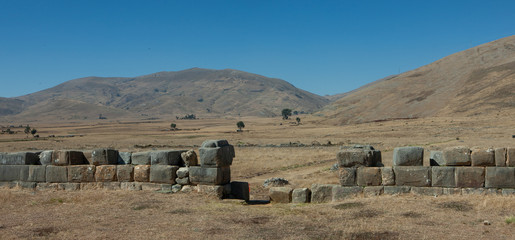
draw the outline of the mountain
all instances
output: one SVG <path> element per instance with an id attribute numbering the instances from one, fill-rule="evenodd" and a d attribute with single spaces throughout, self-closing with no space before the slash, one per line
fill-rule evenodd
<path id="1" fill-rule="evenodd" d="M 515 36 L 510 36 L 502 39 L 481 45 L 446 57 L 430 64 L 411 71 L 379 80 L 344 95 L 340 98 L 322 109 L 317 114 L 324 117 L 323 122 L 338 124 L 347 124 L 401 118 L 413 118 L 437 116 L 470 116 L 482 114 L 515 113 Z"/>
<path id="2" fill-rule="evenodd" d="M 282 108 L 290 108 L 298 111 L 311 112 L 317 111 L 330 101 L 322 97 L 297 88 L 285 81 L 236 70 L 227 69 L 223 70 L 214 70 L 194 68 L 186 70 L 173 72 L 161 72 L 132 78 L 112 77 L 89 77 L 72 80 L 42 91 L 15 98 L 1 98 L 0 103 L 9 101 L 9 106 L 0 109 L 0 116 L 10 115 L 9 118 L 22 118 L 75 119 L 98 118 L 99 114 L 109 118 L 132 116 L 160 117 L 165 116 L 183 116 L 187 114 L 194 114 L 201 117 L 212 116 L 271 116 L 280 115 Z"/>

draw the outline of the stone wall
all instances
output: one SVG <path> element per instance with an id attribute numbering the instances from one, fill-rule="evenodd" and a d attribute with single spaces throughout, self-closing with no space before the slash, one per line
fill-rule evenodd
<path id="1" fill-rule="evenodd" d="M 186 192 L 197 191 L 213 195 L 219 198 L 235 198 L 249 200 L 249 191 L 248 184 L 243 182 L 231 182 L 230 167 L 235 156 L 234 148 L 225 140 L 208 140 L 203 143 L 199 150 L 199 162 L 196 152 L 192 150 L 165 150 L 142 152 L 122 152 L 112 149 L 74 150 L 50 150 L 30 152 L 0 153 L 0 187 L 18 187 L 42 190 L 89 190 L 93 189 L 122 190 L 151 190 L 171 192 Z"/>

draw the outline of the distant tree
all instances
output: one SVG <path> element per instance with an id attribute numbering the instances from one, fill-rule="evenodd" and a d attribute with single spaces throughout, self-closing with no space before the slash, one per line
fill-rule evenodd
<path id="1" fill-rule="evenodd" d="M 31 130 L 30 126 L 28 125 L 27 125 L 24 130 L 24 132 L 27 136 L 28 139 L 28 134 L 30 134 Z"/>
<path id="2" fill-rule="evenodd" d="M 239 131 L 242 131 L 242 128 L 245 128 L 245 125 L 243 121 L 238 121 L 237 124 L 236 124 L 239 129 Z"/>
<path id="3" fill-rule="evenodd" d="M 170 126 L 172 130 L 175 130 L 177 126 L 175 123 L 171 123 Z"/>
<path id="4" fill-rule="evenodd" d="M 284 119 L 288 119 L 288 117 L 292 115 L 292 110 L 290 109 L 284 108 L 286 109 L 283 109 L 281 113 L 283 118 Z"/>
<path id="5" fill-rule="evenodd" d="M 296 120 L 297 124 L 300 124 L 301 119 L 299 118 L 301 117 L 297 117 Z"/>
<path id="6" fill-rule="evenodd" d="M 297 111 L 293 111 L 293 115 L 298 115 L 300 113 Z"/>
<path id="7" fill-rule="evenodd" d="M 36 136 L 34 136 L 37 132 L 37 131 L 34 127 L 30 132 L 33 136 L 34 137 Z"/>

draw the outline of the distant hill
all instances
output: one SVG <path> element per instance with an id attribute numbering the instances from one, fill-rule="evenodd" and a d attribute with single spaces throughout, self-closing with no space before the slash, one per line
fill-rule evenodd
<path id="1" fill-rule="evenodd" d="M 0 110 L 0 115 L 6 118 L 35 119 L 39 118 L 50 119 L 85 119 L 98 118 L 99 114 L 109 118 L 114 118 L 132 116 L 155 117 L 170 116 L 183 116 L 187 114 L 194 114 L 200 117 L 221 116 L 273 116 L 280 115 L 282 108 L 289 108 L 310 113 L 320 109 L 330 101 L 322 97 L 297 88 L 282 79 L 269 78 L 259 75 L 231 69 L 215 70 L 195 68 L 186 70 L 173 72 L 161 72 L 133 78 L 109 77 L 89 77 L 72 80 L 42 91 L 15 98 L 0 98 L 0 103 L 6 102 Z"/>
<path id="2" fill-rule="evenodd" d="M 336 124 L 346 124 L 398 118 L 411 118 L 437 116 L 471 116 L 481 114 L 496 114 L 500 112 L 515 113 L 515 36 L 511 36 L 454 54 L 412 71 L 382 79 L 345 94 L 338 99 L 321 110 L 317 114 L 325 117 L 324 122 Z"/>

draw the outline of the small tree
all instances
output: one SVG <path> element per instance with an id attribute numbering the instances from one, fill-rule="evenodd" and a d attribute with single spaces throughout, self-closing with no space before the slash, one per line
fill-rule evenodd
<path id="1" fill-rule="evenodd" d="M 236 122 L 238 123 L 236 124 L 239 129 L 240 133 L 242 130 L 242 128 L 245 128 L 245 125 L 243 121 L 238 121 L 240 122 Z"/>
<path id="2" fill-rule="evenodd" d="M 297 117 L 296 120 L 297 124 L 300 124 L 301 119 L 299 118 L 301 117 Z"/>
<path id="3" fill-rule="evenodd" d="M 34 138 L 36 136 L 34 136 L 37 132 L 37 131 L 34 127 L 30 132 L 31 133 Z"/>
<path id="4" fill-rule="evenodd" d="M 24 130 L 24 132 L 27 136 L 28 139 L 28 135 L 31 131 L 31 129 L 29 125 L 27 125 Z"/>
<path id="5" fill-rule="evenodd" d="M 292 110 L 290 109 L 285 108 L 287 109 L 283 109 L 281 113 L 283 118 L 284 119 L 288 119 L 288 117 L 292 115 Z"/>
<path id="6" fill-rule="evenodd" d="M 175 123 L 171 123 L 170 126 L 172 130 L 175 130 L 177 126 Z"/>

